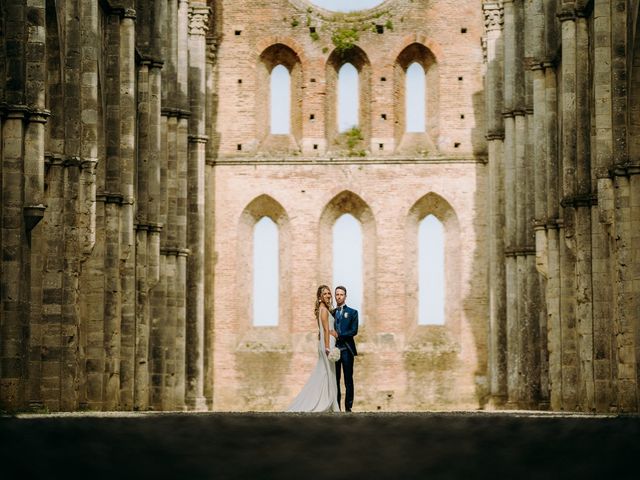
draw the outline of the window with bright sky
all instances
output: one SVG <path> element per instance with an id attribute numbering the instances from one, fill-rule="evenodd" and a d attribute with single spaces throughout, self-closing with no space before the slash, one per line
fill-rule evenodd
<path id="1" fill-rule="evenodd" d="M 290 134 L 291 105 L 291 85 L 290 74 L 287 68 L 283 65 L 278 65 L 271 71 L 270 86 L 270 106 L 271 134 Z"/>
<path id="2" fill-rule="evenodd" d="M 361 223 L 351 214 L 343 214 L 335 223 L 333 227 L 333 287 L 341 285 L 347 288 L 347 297 L 346 304 L 359 311 L 359 324 L 363 323 L 362 307 L 363 295 L 363 243 Z"/>
<path id="3" fill-rule="evenodd" d="M 444 310 L 444 299 L 445 295 L 444 288 L 445 281 L 444 258 L 444 229 L 442 224 L 434 215 L 429 215 L 420 222 L 418 235 L 419 249 L 418 261 L 419 265 L 419 310 L 418 323 L 422 325 L 431 324 L 443 325 L 445 321 Z"/>
<path id="4" fill-rule="evenodd" d="M 406 111 L 406 132 L 425 132 L 425 71 L 419 63 L 415 62 L 408 67 L 406 74 L 406 87 L 405 91 Z"/>
<path id="5" fill-rule="evenodd" d="M 264 216 L 254 225 L 253 246 L 253 326 L 278 326 L 279 294 L 279 249 L 278 228 L 271 218 Z"/>
<path id="6" fill-rule="evenodd" d="M 340 132 L 344 132 L 358 125 L 359 105 L 358 71 L 351 63 L 345 63 L 340 69 L 338 73 L 338 126 Z"/>
<path id="7" fill-rule="evenodd" d="M 348 12 L 371 8 L 383 3 L 384 0 L 311 0 L 311 3 L 328 10 L 343 12 Z"/>

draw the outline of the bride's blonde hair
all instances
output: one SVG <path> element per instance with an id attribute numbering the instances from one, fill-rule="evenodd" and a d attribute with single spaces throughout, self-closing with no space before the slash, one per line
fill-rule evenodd
<path id="1" fill-rule="evenodd" d="M 320 285 L 317 290 L 315 305 L 314 314 L 315 314 L 315 318 L 318 319 L 319 312 L 319 308 L 321 303 L 324 303 L 322 299 L 322 294 L 325 289 L 331 291 L 329 287 L 326 285 Z M 329 305 L 325 304 L 325 305 L 330 312 L 331 309 L 331 305 Z"/>

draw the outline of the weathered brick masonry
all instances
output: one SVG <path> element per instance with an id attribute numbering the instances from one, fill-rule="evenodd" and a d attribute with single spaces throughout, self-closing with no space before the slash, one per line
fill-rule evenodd
<path id="1" fill-rule="evenodd" d="M 640 187 L 638 180 L 640 53 L 637 36 L 637 0 L 556 1 L 532 0 L 501 1 L 389 0 L 372 9 L 345 15 L 325 11 L 304 0 L 121 0 L 0 0 L 0 279 L 0 403 L 3 408 L 65 410 L 151 409 L 282 410 L 302 385 L 314 363 L 313 295 L 318 284 L 331 282 L 331 226 L 345 212 L 362 222 L 365 291 L 356 370 L 356 410 L 403 410 L 496 407 L 637 411 L 640 352 Z M 417 325 L 418 223 L 431 213 L 445 225 L 446 325 Z M 278 327 L 252 327 L 252 227 L 265 215 L 279 226 L 280 316 Z M 336 115 L 338 69 L 348 61 L 359 71 L 361 138 L 354 144 L 338 131 Z M 291 134 L 271 136 L 269 122 L 270 73 L 279 64 L 291 73 Z M 416 61 L 426 70 L 426 132 L 405 132 L 405 70 Z"/>

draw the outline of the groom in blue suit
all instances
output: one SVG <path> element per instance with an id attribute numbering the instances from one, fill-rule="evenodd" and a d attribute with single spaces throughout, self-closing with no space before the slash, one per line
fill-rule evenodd
<path id="1" fill-rule="evenodd" d="M 345 393 L 345 411 L 350 412 L 352 408 L 354 397 L 353 370 L 355 357 L 357 353 L 354 337 L 358 331 L 358 311 L 345 305 L 347 293 L 346 287 L 339 286 L 335 288 L 336 309 L 334 310 L 335 328 L 337 335 L 335 346 L 340 349 L 340 359 L 336 363 L 337 393 L 337 399 L 339 407 L 341 400 L 341 374 L 344 373 Z"/>

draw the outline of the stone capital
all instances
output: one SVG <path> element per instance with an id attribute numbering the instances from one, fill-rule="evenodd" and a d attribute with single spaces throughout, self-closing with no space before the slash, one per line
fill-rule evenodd
<path id="1" fill-rule="evenodd" d="M 502 30 L 504 22 L 504 10 L 501 2 L 488 2 L 483 4 L 483 8 L 485 27 L 486 31 L 498 31 Z"/>
<path id="2" fill-rule="evenodd" d="M 208 23 L 210 11 L 209 7 L 202 5 L 195 5 L 191 7 L 189 13 L 189 34 L 192 35 L 204 36 L 208 30 Z"/>
<path id="3" fill-rule="evenodd" d="M 561 10 L 556 15 L 560 22 L 571 21 L 575 21 L 576 17 L 576 11 L 574 7 L 567 5 L 563 5 Z"/>

